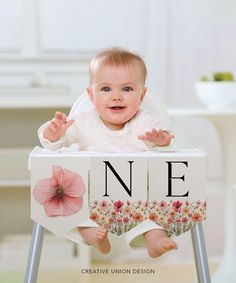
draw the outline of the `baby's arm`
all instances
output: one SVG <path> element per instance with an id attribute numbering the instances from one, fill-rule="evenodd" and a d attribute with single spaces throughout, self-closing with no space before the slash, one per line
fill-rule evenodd
<path id="1" fill-rule="evenodd" d="M 56 112 L 54 117 L 50 122 L 47 127 L 44 131 L 43 133 L 43 137 L 51 142 L 55 142 L 61 138 L 65 133 L 68 128 L 74 123 L 74 120 L 68 120 L 66 114 L 63 113 L 58 111 L 59 112 Z"/>
<path id="2" fill-rule="evenodd" d="M 153 128 L 152 131 L 148 132 L 147 131 L 144 135 L 140 135 L 137 137 L 141 140 L 147 141 L 151 143 L 153 143 L 158 146 L 168 146 L 171 142 L 171 141 L 174 137 L 175 136 L 171 134 L 166 131 L 161 130 L 157 130 Z"/>

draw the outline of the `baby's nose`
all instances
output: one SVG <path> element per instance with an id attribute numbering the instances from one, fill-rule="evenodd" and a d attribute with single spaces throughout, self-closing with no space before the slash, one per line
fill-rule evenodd
<path id="1" fill-rule="evenodd" d="M 123 97 L 122 93 L 118 91 L 117 91 L 113 93 L 112 99 L 115 100 L 121 100 Z"/>

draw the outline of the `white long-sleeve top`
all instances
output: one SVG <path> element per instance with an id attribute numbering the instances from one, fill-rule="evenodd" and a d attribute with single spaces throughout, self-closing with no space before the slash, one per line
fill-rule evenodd
<path id="1" fill-rule="evenodd" d="M 155 115 L 149 111 L 143 110 L 140 109 L 135 116 L 130 121 L 126 123 L 123 129 L 116 131 L 110 130 L 102 121 L 95 108 L 89 111 L 80 113 L 79 115 L 74 118 L 74 123 L 69 127 L 64 135 L 60 139 L 55 142 L 51 142 L 43 137 L 43 133 L 50 121 L 45 123 L 39 128 L 38 133 L 40 141 L 43 147 L 51 150 L 55 150 L 69 146 L 75 143 L 79 144 L 79 150 L 84 151 L 114 152 L 134 152 L 151 150 L 160 148 L 159 147 L 138 139 L 138 136 L 146 133 L 144 132 L 150 131 L 154 128 L 157 130 L 161 129 L 170 132 L 170 125 L 164 121 L 157 115 Z"/>

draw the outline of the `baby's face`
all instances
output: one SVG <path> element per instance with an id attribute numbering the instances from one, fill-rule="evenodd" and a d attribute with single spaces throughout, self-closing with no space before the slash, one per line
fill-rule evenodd
<path id="1" fill-rule="evenodd" d="M 88 89 L 88 93 L 98 112 L 105 125 L 112 130 L 118 130 L 123 128 L 126 122 L 133 118 L 137 112 L 140 104 L 146 92 L 146 89 L 143 84 L 140 71 L 136 65 L 128 67 L 124 66 L 104 66 L 95 72 L 91 85 Z"/>

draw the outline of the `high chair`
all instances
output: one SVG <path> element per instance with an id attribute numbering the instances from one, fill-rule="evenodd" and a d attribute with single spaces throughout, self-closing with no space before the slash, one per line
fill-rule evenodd
<path id="1" fill-rule="evenodd" d="M 192 244 L 193 248 L 195 264 L 197 275 L 198 283 L 209 283 L 211 282 L 206 251 L 203 230 L 202 223 L 198 221 L 191 229 Z M 39 266 L 44 234 L 44 226 L 36 222 L 33 218 L 34 222 L 31 244 L 29 250 L 27 266 L 25 276 L 25 283 L 35 283 L 37 279 L 38 270 Z M 159 98 L 157 97 L 154 98 L 151 94 L 147 94 L 142 103 L 140 107 L 152 111 L 157 112 L 167 121 L 169 121 L 168 114 Z M 93 106 L 88 97 L 84 92 L 77 100 L 72 107 L 68 117 L 71 118 L 80 112 L 88 110 L 92 108 Z M 57 155 L 54 153 L 55 157 Z M 151 153 L 149 156 L 153 155 Z"/>

